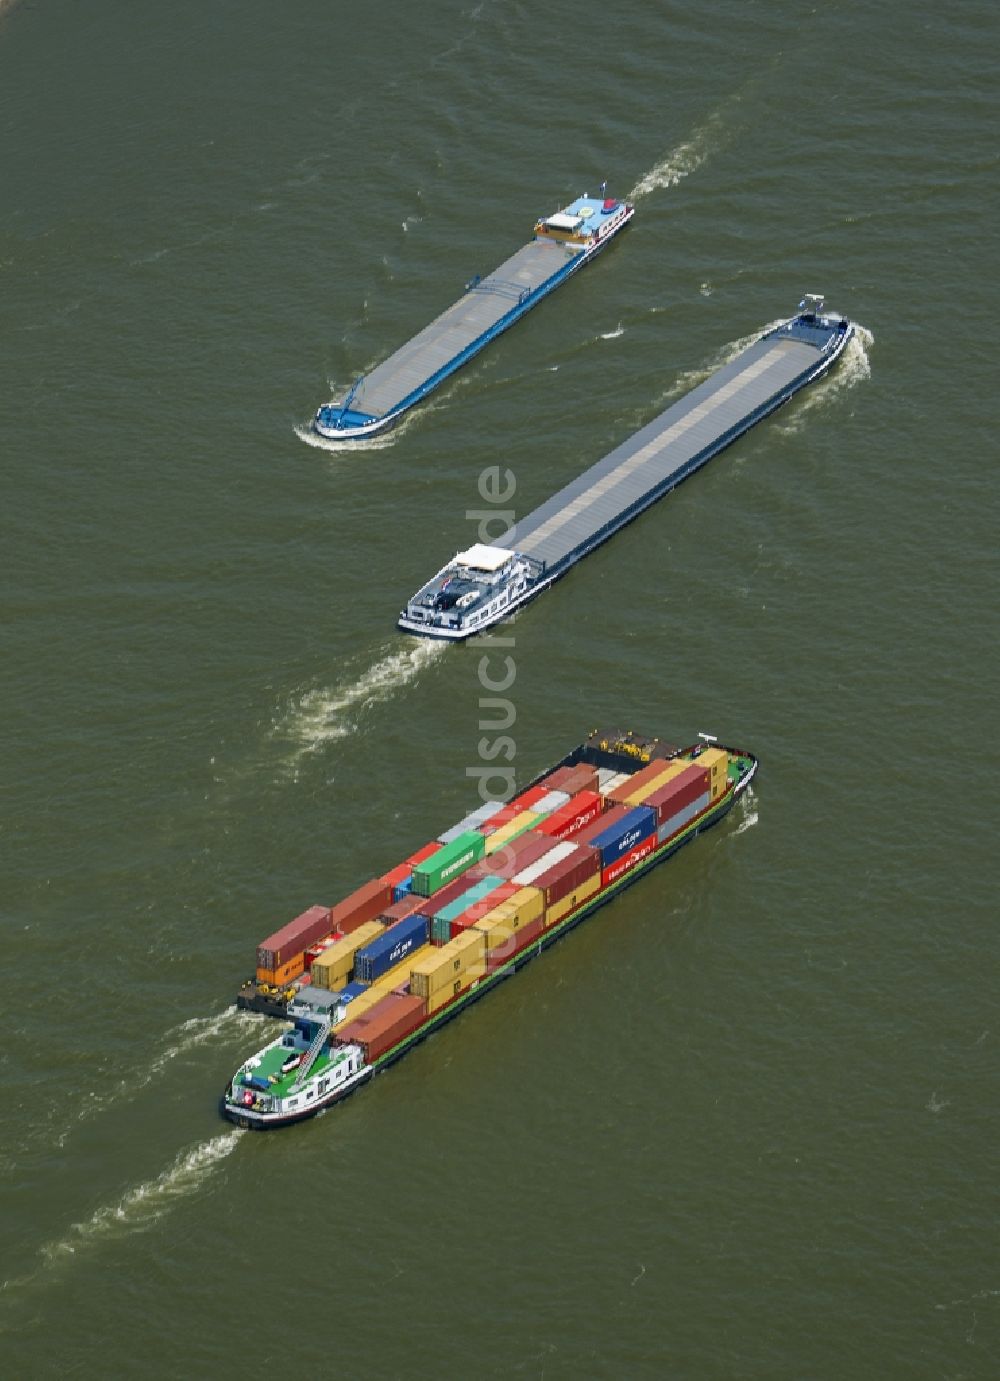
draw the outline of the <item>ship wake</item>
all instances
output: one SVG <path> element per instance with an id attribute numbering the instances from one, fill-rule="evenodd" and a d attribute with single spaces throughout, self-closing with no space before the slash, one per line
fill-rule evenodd
<path id="1" fill-rule="evenodd" d="M 714 154 L 722 150 L 730 137 L 728 115 L 729 106 L 739 101 L 738 94 L 709 114 L 703 122 L 694 129 L 688 139 L 679 144 L 640 178 L 628 195 L 627 200 L 632 203 L 660 189 L 671 188 L 698 169 Z"/>
<path id="2" fill-rule="evenodd" d="M 243 1010 L 232 1004 L 221 1012 L 210 1016 L 190 1018 L 167 1032 L 164 1038 L 164 1047 L 143 1070 L 130 1069 L 129 1075 L 106 1087 L 105 1091 L 91 1094 L 80 1106 L 74 1124 L 55 1135 L 56 1144 L 62 1149 L 73 1131 L 124 1100 L 131 1100 L 156 1080 L 174 1061 L 210 1041 L 219 1041 L 235 1035 L 242 1039 L 257 1032 L 266 1019 Z"/>
<path id="3" fill-rule="evenodd" d="M 798 432 L 813 410 L 827 405 L 846 391 L 871 378 L 871 369 L 869 351 L 874 342 L 874 336 L 867 328 L 855 323 L 854 333 L 839 360 L 828 373 L 800 397 L 794 410 L 785 414 L 777 424 L 783 434 L 792 435 Z"/>
<path id="4" fill-rule="evenodd" d="M 117 1201 L 98 1208 L 89 1219 L 74 1224 L 64 1237 L 43 1246 L 40 1251 L 44 1267 L 55 1267 L 104 1240 L 146 1230 L 170 1211 L 178 1202 L 199 1192 L 214 1175 L 245 1133 L 235 1129 L 201 1142 L 181 1153 L 173 1164 L 156 1177 L 128 1189 Z"/>
<path id="5" fill-rule="evenodd" d="M 734 832 L 734 837 L 755 826 L 758 822 L 759 816 L 752 788 L 748 788 L 741 800 L 741 820 Z"/>
<path id="6" fill-rule="evenodd" d="M 359 718 L 374 705 L 384 703 L 419 677 L 422 672 L 442 656 L 447 645 L 442 642 L 406 640 L 404 645 L 388 644 L 375 662 L 346 683 L 329 689 L 317 688 L 306 691 L 294 703 L 282 730 L 299 743 L 296 759 L 304 753 L 311 752 L 356 731 Z"/>

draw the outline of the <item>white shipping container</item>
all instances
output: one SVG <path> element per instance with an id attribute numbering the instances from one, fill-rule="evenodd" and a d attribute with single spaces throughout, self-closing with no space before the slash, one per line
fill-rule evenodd
<path id="1" fill-rule="evenodd" d="M 540 858 L 512 878 L 515 885 L 522 887 L 531 885 L 535 879 L 574 853 L 579 846 L 571 841 L 563 841 L 547 852 Z"/>
<path id="2" fill-rule="evenodd" d="M 530 809 L 539 814 L 549 814 L 567 804 L 571 798 L 568 793 L 558 790 L 552 790 Z"/>
<path id="3" fill-rule="evenodd" d="M 504 806 L 504 801 L 487 802 L 470 813 L 454 826 L 437 837 L 437 842 L 443 845 L 452 842 L 463 834 L 471 831 L 478 830 Z"/>

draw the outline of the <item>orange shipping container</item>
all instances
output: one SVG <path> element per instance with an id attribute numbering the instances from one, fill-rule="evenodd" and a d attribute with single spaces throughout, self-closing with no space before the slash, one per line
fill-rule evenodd
<path id="1" fill-rule="evenodd" d="M 305 963 L 305 955 L 300 953 L 296 957 L 275 969 L 270 969 L 258 966 L 256 976 L 258 982 L 271 984 L 275 986 L 283 986 L 294 980 L 304 971 Z"/>

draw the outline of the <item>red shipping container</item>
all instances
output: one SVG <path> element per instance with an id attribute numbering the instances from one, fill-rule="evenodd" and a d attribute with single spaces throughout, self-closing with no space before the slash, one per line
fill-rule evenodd
<path id="1" fill-rule="evenodd" d="M 653 760 L 638 771 L 630 775 L 627 780 L 607 793 L 607 798 L 612 801 L 624 804 L 629 796 L 647 786 L 662 774 L 667 764 L 661 757 Z"/>
<path id="2" fill-rule="evenodd" d="M 426 1013 L 425 1000 L 415 995 L 405 995 L 390 993 L 361 1016 L 341 1029 L 336 1036 L 339 1044 L 360 1044 L 367 1064 L 371 1064 L 423 1024 Z"/>
<path id="3" fill-rule="evenodd" d="M 423 846 L 413 854 L 408 857 L 405 862 L 410 871 L 418 864 L 424 861 L 440 850 L 441 846 L 436 840 Z"/>
<path id="4" fill-rule="evenodd" d="M 412 868 L 408 862 L 404 862 L 384 875 L 380 880 L 385 883 L 391 888 L 394 888 L 411 876 Z"/>
<path id="5" fill-rule="evenodd" d="M 602 888 L 606 887 L 619 879 L 635 865 L 652 853 L 657 848 L 657 839 L 655 835 L 651 835 L 627 853 L 602 870 L 601 879 Z"/>
<path id="6" fill-rule="evenodd" d="M 585 763 L 579 763 L 574 766 L 565 766 L 554 770 L 539 784 L 549 791 L 558 789 L 566 792 L 571 796 L 583 791 L 597 791 L 597 769 Z"/>
<path id="7" fill-rule="evenodd" d="M 329 907 L 313 906 L 261 942 L 257 949 L 257 968 L 264 970 L 277 970 L 304 953 L 308 947 L 331 932 L 336 927 Z"/>
<path id="8" fill-rule="evenodd" d="M 559 808 L 535 827 L 537 831 L 557 840 L 573 837 L 588 824 L 599 817 L 603 809 L 603 799 L 598 792 L 583 791 L 578 793 L 565 805 Z"/>
<path id="9" fill-rule="evenodd" d="M 331 928 L 340 930 L 344 934 L 349 934 L 366 922 L 375 919 L 392 901 L 392 888 L 381 879 L 376 879 L 363 886 L 332 908 L 330 914 Z"/>
<path id="10" fill-rule="evenodd" d="M 470 884 L 490 876 L 498 876 L 510 880 L 515 874 L 528 866 L 554 847 L 552 838 L 530 829 L 504 845 L 473 868 L 466 874 Z"/>
<path id="11" fill-rule="evenodd" d="M 454 939 L 466 930 L 473 926 L 493 909 L 516 894 L 520 890 L 517 885 L 510 882 L 504 882 L 487 895 L 472 905 L 450 923 L 450 938 Z"/>
<path id="12" fill-rule="evenodd" d="M 501 967 L 540 937 L 544 927 L 544 917 L 540 916 L 534 921 L 513 933 L 509 942 L 487 953 L 487 971 L 492 972 Z"/>
<path id="13" fill-rule="evenodd" d="M 418 911 L 427 904 L 428 899 L 410 895 L 401 899 L 385 909 L 378 918 L 387 927 Z"/>
<path id="14" fill-rule="evenodd" d="M 692 763 L 689 769 L 652 794 L 644 803 L 656 810 L 658 826 L 663 824 L 674 815 L 709 790 L 709 772 L 707 768 L 702 768 L 696 763 Z"/>
<path id="15" fill-rule="evenodd" d="M 509 803 L 511 808 L 516 808 L 518 813 L 532 809 L 552 790 L 540 784 L 527 789 Z"/>
<path id="16" fill-rule="evenodd" d="M 580 846 L 575 848 L 573 853 L 533 880 L 530 885 L 542 892 L 546 909 L 554 905 L 600 871 L 601 856 L 596 850 Z"/>

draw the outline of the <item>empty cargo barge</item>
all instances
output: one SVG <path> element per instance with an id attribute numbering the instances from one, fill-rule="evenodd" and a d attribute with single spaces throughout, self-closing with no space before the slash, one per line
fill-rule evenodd
<path id="1" fill-rule="evenodd" d="M 853 335 L 854 325 L 840 315 L 824 313 L 822 298 L 809 296 L 800 305 L 799 314 L 762 335 L 755 343 L 514 526 L 505 538 L 492 545 L 478 544 L 457 555 L 412 597 L 398 618 L 398 627 L 409 633 L 459 641 L 485 630 L 537 596 L 576 563 L 770 413 L 832 367 Z"/>
<path id="2" fill-rule="evenodd" d="M 683 749 L 633 733 L 596 732 L 511 801 L 484 804 L 383 875 L 361 886 L 335 907 L 315 906 L 259 944 L 256 973 L 237 995 L 240 1007 L 286 1019 L 293 1024 L 239 1067 L 221 1098 L 223 1115 L 242 1127 L 263 1130 L 301 1121 L 342 1100 L 685 844 L 724 817 L 757 773 L 755 755 L 708 739 Z"/>
<path id="3" fill-rule="evenodd" d="M 361 377 L 345 396 L 319 408 L 312 423 L 316 433 L 337 441 L 365 440 L 385 430 L 572 274 L 596 256 L 630 222 L 635 210 L 630 204 L 602 195 L 579 197 L 567 207 L 535 223 L 533 239 L 486 277 L 473 279 L 457 302 L 366 376 Z"/>

